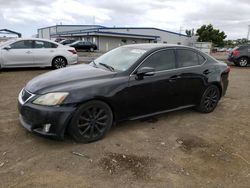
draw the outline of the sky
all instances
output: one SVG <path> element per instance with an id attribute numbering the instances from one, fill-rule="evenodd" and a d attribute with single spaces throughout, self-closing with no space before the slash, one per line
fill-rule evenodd
<path id="1" fill-rule="evenodd" d="M 216 28 L 225 32 L 229 39 L 247 38 L 248 26 L 250 23 L 250 0 L 162 0 L 0 0 L 0 29 L 11 29 L 21 33 L 26 37 L 36 34 L 38 28 L 59 24 L 95 24 L 112 27 L 114 26 L 119 27 L 129 26 L 134 27 L 155 27 L 185 34 L 185 29 L 196 29 L 205 24 L 211 24 Z"/>

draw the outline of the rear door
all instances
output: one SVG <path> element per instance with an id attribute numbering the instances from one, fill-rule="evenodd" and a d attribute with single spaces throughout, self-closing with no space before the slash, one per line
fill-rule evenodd
<path id="1" fill-rule="evenodd" d="M 88 50 L 89 49 L 89 45 L 88 41 L 84 41 L 83 43 L 82 41 L 82 49 L 84 50 Z"/>
<path id="2" fill-rule="evenodd" d="M 207 75 L 212 73 L 211 72 L 211 71 L 209 67 L 208 67 L 204 64 L 206 60 L 199 52 L 191 49 L 184 48 L 182 49 L 177 49 L 176 52 L 178 65 L 178 69 L 179 75 L 178 82 L 180 85 L 182 89 L 181 88 L 182 97 L 181 104 L 182 106 L 187 105 L 197 104 L 200 100 L 200 98 L 206 86 L 207 80 Z"/>
<path id="3" fill-rule="evenodd" d="M 52 62 L 53 57 L 55 57 L 57 45 L 53 43 L 45 41 L 37 40 L 35 40 L 34 43 L 34 48 L 33 52 L 34 56 L 34 65 L 37 66 L 50 66 Z"/>
<path id="4" fill-rule="evenodd" d="M 177 80 L 175 79 L 177 72 L 175 69 L 176 67 L 176 62 L 174 49 L 169 49 L 165 50 L 161 50 L 154 53 L 144 60 L 144 61 L 139 67 L 139 69 L 143 67 L 150 67 L 155 68 L 155 74 L 152 76 L 146 76 L 142 79 L 138 79 L 136 74 L 130 75 L 129 86 L 129 91 L 128 89 L 129 96 L 133 96 L 126 105 L 128 105 L 128 112 L 130 116 L 139 116 L 144 115 L 175 108 L 179 106 L 180 97 L 179 92 L 179 88 Z"/>
<path id="5" fill-rule="evenodd" d="M 84 50 L 85 49 L 84 42 L 78 42 L 77 45 L 77 49 Z"/>
<path id="6" fill-rule="evenodd" d="M 34 62 L 33 49 L 33 44 L 32 40 L 21 40 L 10 44 L 11 49 L 7 50 L 4 50 L 3 48 L 2 53 L 3 63 L 5 67 L 24 67 L 33 66 Z"/>
<path id="7" fill-rule="evenodd" d="M 86 43 L 85 41 L 86 49 L 86 50 L 90 50 L 90 48 L 91 48 L 93 44 L 91 42 L 87 41 Z"/>

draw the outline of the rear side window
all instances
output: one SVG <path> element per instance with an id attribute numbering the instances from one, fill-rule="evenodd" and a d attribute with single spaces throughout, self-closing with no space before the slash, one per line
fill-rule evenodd
<path id="1" fill-rule="evenodd" d="M 142 67 L 151 67 L 155 69 L 155 71 L 159 71 L 173 69 L 175 68 L 175 55 L 174 50 L 163 50 L 158 52 L 157 52 L 147 58 L 141 66 Z"/>
<path id="2" fill-rule="evenodd" d="M 44 41 L 35 41 L 35 48 L 57 48 L 58 44 L 57 46 L 56 44 Z"/>
<path id="3" fill-rule="evenodd" d="M 204 57 L 191 50 L 182 49 L 178 49 L 177 51 L 178 65 L 180 67 L 187 67 L 199 65 L 203 63 L 204 63 L 205 59 Z"/>
<path id="4" fill-rule="evenodd" d="M 206 60 L 202 55 L 198 54 L 197 53 L 199 62 L 200 65 L 204 63 Z"/>
<path id="5" fill-rule="evenodd" d="M 245 50 L 250 48 L 250 46 L 249 45 L 245 45 L 243 46 L 239 46 L 237 50 Z"/>
<path id="6" fill-rule="evenodd" d="M 21 40 L 23 41 L 19 41 L 12 44 L 9 46 L 13 49 L 31 49 L 32 47 L 32 41 L 30 40 Z"/>

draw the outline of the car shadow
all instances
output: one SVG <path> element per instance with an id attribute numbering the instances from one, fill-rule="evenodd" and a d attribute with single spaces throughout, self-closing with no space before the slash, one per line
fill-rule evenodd
<path id="1" fill-rule="evenodd" d="M 166 121 L 171 115 L 171 118 L 178 118 L 182 116 L 183 115 L 191 113 L 200 113 L 195 110 L 196 109 L 191 108 L 187 108 L 187 109 L 178 110 L 176 111 L 163 113 L 161 114 L 148 117 L 136 120 L 128 120 L 117 123 L 111 128 L 106 137 L 111 137 L 118 132 L 123 132 L 127 129 L 139 130 L 140 129 L 146 127 L 150 127 L 150 129 L 155 129 L 155 126 L 159 125 L 158 123 L 161 121 Z"/>
<path id="2" fill-rule="evenodd" d="M 155 124 L 159 121 L 161 121 L 170 116 L 173 118 L 177 118 L 186 113 L 196 113 L 196 111 L 191 108 L 187 109 L 184 109 L 176 111 L 161 114 L 149 117 L 136 120 L 129 120 L 123 121 L 113 125 L 106 135 L 103 139 L 111 139 L 116 138 L 115 134 L 119 134 L 119 132 L 126 132 L 126 130 L 139 130 L 143 128 L 147 127 L 150 129 L 156 129 L 157 127 Z M 64 139 L 60 140 L 53 138 L 46 137 L 38 134 L 32 133 L 29 132 L 25 130 L 26 132 L 33 141 L 34 139 L 37 144 L 42 144 L 48 146 L 53 147 L 55 146 L 60 147 L 85 144 L 83 143 L 78 143 L 68 134 L 67 129 L 65 132 Z M 102 140 L 97 140 L 97 141 L 86 143 L 89 144 L 98 142 L 102 142 Z"/>
<path id="3" fill-rule="evenodd" d="M 39 70 L 43 71 L 41 70 L 47 71 L 54 70 L 50 67 L 43 68 L 41 67 L 32 67 L 28 68 L 8 68 L 0 69 L 0 73 L 3 72 L 16 72 L 31 71 L 41 71 Z"/>
<path id="4" fill-rule="evenodd" d="M 250 69 L 250 64 L 245 67 L 236 66 L 235 64 L 232 64 L 228 65 L 232 68 L 237 69 Z"/>

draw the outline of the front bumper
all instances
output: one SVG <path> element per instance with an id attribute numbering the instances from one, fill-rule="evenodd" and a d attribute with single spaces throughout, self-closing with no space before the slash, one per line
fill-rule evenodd
<path id="1" fill-rule="evenodd" d="M 230 62 L 234 62 L 232 63 L 236 64 L 238 59 L 236 57 L 230 56 L 226 59 Z"/>
<path id="2" fill-rule="evenodd" d="M 36 133 L 44 136 L 62 140 L 64 137 L 65 130 L 67 126 L 70 122 L 70 120 L 74 111 L 75 111 L 75 107 L 70 106 L 64 107 L 60 106 L 56 107 L 52 107 L 36 105 L 28 102 L 23 104 L 22 105 L 19 100 L 18 105 L 18 109 L 20 114 L 19 116 L 20 122 L 28 131 Z M 46 124 L 50 124 L 50 126 L 49 130 L 44 129 L 44 128 Z"/>
<path id="3" fill-rule="evenodd" d="M 72 55 L 67 58 L 68 64 L 69 65 L 73 65 L 78 63 L 78 56 L 79 55 L 75 54 L 73 55 Z"/>

